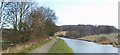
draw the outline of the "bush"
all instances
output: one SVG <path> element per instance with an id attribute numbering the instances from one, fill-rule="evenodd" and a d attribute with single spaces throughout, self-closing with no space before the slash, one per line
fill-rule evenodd
<path id="1" fill-rule="evenodd" d="M 108 38 L 103 36 L 101 37 L 99 37 L 95 39 L 96 44 L 97 43 L 104 44 L 109 44 L 113 42 Z"/>
<path id="2" fill-rule="evenodd" d="M 7 40 L 10 41 L 12 41 L 14 43 L 23 43 L 27 41 L 28 41 L 29 37 L 29 36 L 28 32 L 21 31 L 10 29 L 6 30 L 1 31 L 3 32 L 3 33 L 2 37 Z"/>

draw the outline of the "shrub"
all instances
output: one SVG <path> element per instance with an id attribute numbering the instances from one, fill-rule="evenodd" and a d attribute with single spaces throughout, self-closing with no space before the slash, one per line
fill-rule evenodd
<path id="1" fill-rule="evenodd" d="M 109 38 L 102 36 L 103 37 L 99 37 L 95 39 L 96 44 L 97 43 L 104 44 L 110 44 L 112 42 Z"/>

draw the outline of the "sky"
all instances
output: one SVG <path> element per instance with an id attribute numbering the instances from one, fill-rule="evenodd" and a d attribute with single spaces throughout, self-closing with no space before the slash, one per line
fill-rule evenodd
<path id="1" fill-rule="evenodd" d="M 70 25 L 85 24 L 100 25 L 110 25 L 114 26 L 118 28 L 118 1 L 120 0 L 39 0 L 38 3 L 39 1 L 42 6 L 50 7 L 49 8 L 54 10 L 56 13 L 57 18 L 58 16 L 57 25 L 61 26 L 59 25 Z"/>

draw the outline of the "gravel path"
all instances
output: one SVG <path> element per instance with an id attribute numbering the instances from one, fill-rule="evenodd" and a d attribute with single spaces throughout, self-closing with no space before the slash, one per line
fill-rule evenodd
<path id="1" fill-rule="evenodd" d="M 39 46 L 41 47 L 37 48 L 30 52 L 31 53 L 48 53 L 49 49 L 55 44 L 56 40 L 55 38 L 52 38 L 52 41 L 48 42 L 49 43 L 42 45 L 44 46 Z"/>

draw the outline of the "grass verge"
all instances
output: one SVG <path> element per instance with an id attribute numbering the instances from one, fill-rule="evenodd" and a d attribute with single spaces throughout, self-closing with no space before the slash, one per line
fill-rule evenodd
<path id="1" fill-rule="evenodd" d="M 51 39 L 49 39 L 45 41 L 38 44 L 35 44 L 30 46 L 26 48 L 24 48 L 18 52 L 21 53 L 28 53 L 32 50 L 41 46 L 51 41 Z"/>
<path id="2" fill-rule="evenodd" d="M 55 55 L 56 52 L 56 55 L 58 55 L 62 53 L 62 55 L 68 55 L 66 53 L 71 53 L 69 55 L 73 55 L 73 51 L 72 50 L 64 41 L 65 40 L 59 39 L 57 39 L 57 43 L 56 41 L 55 45 L 53 45 L 50 49 L 48 53 L 54 53 L 54 55 Z"/>

